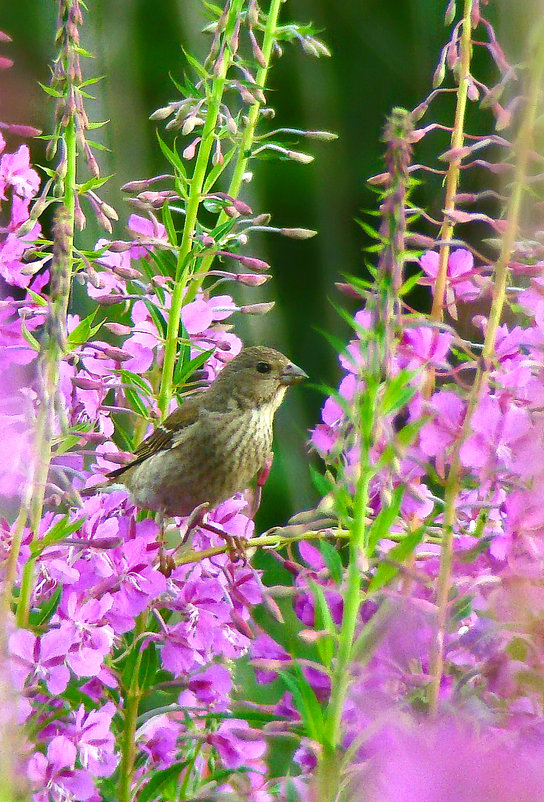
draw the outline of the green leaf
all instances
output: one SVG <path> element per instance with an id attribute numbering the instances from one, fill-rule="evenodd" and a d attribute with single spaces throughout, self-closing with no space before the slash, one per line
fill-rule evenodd
<path id="1" fill-rule="evenodd" d="M 43 84 L 40 82 L 38 82 L 39 85 L 45 93 L 51 96 L 56 98 L 60 98 L 63 96 L 61 91 L 53 89 L 53 88 Z"/>
<path id="2" fill-rule="evenodd" d="M 29 621 L 31 627 L 37 627 L 42 626 L 48 622 L 56 611 L 61 597 L 63 588 L 60 583 L 55 589 L 51 597 L 38 608 L 30 610 Z"/>
<path id="3" fill-rule="evenodd" d="M 47 306 L 48 304 L 47 300 L 29 288 L 27 288 L 27 292 L 30 296 L 34 302 L 40 306 Z"/>
<path id="4" fill-rule="evenodd" d="M 124 389 L 126 396 L 135 412 L 147 421 L 149 417 L 148 411 L 145 405 L 140 398 L 137 392 L 132 388 L 127 386 Z"/>
<path id="5" fill-rule="evenodd" d="M 319 543 L 319 549 L 326 563 L 333 580 L 337 585 L 341 584 L 343 576 L 343 567 L 341 559 L 337 549 L 332 544 L 322 539 Z"/>
<path id="6" fill-rule="evenodd" d="M 318 471 L 312 466 L 310 464 L 309 469 L 312 483 L 321 497 L 326 496 L 333 488 L 333 483 L 325 476 Z"/>
<path id="7" fill-rule="evenodd" d="M 403 408 L 417 392 L 417 388 L 408 384 L 417 374 L 413 371 L 401 370 L 394 378 L 390 380 L 385 388 L 381 404 L 380 410 L 383 415 L 387 415 Z"/>
<path id="8" fill-rule="evenodd" d="M 167 328 L 167 324 L 161 312 L 155 304 L 149 300 L 146 296 L 142 296 L 142 300 L 145 304 L 161 337 L 166 340 Z"/>
<path id="9" fill-rule="evenodd" d="M 185 167 L 178 153 L 172 149 L 163 141 L 158 132 L 156 134 L 162 153 L 170 164 L 179 171 L 181 175 L 186 176 Z"/>
<path id="10" fill-rule="evenodd" d="M 417 273 L 407 279 L 403 284 L 400 290 L 400 295 L 402 296 L 408 294 L 418 283 L 420 279 L 423 275 L 423 271 L 418 271 Z"/>
<path id="11" fill-rule="evenodd" d="M 336 627 L 331 614 L 329 606 L 326 599 L 323 587 L 317 583 L 310 581 L 310 586 L 314 600 L 315 629 L 319 630 L 323 630 L 329 633 L 318 638 L 315 644 L 321 661 L 324 666 L 330 666 L 334 656 L 334 637 L 336 634 Z"/>
<path id="12" fill-rule="evenodd" d="M 78 187 L 79 194 L 83 194 L 87 191 L 97 189 L 110 179 L 115 174 L 109 174 L 111 175 L 100 177 L 93 177 L 83 184 Z"/>
<path id="13" fill-rule="evenodd" d="M 285 671 L 278 672 L 293 697 L 293 701 L 303 721 L 308 736 L 319 743 L 323 743 L 324 729 L 324 724 L 323 713 L 313 690 L 304 676 L 299 666 L 296 663 L 293 667 L 295 674 Z"/>
<path id="14" fill-rule="evenodd" d="M 91 147 L 96 150 L 100 151 L 111 152 L 111 149 L 101 143 L 97 142 L 86 137 L 85 142 Z"/>
<path id="15" fill-rule="evenodd" d="M 372 556 L 377 545 L 381 539 L 387 536 L 393 523 L 398 516 L 405 488 L 403 485 L 398 485 L 393 491 L 390 505 L 382 507 L 371 526 L 368 533 L 368 554 Z"/>
<path id="16" fill-rule="evenodd" d="M 189 761 L 177 762 L 165 769 L 154 771 L 150 779 L 138 794 L 138 802 L 153 802 L 162 797 L 161 791 L 170 783 L 178 778 L 182 771 L 189 765 Z"/>
<path id="17" fill-rule="evenodd" d="M 185 349 L 181 349 L 179 357 L 175 367 L 173 381 L 174 385 L 179 386 L 185 384 L 186 380 L 207 361 L 214 352 L 215 349 L 211 349 L 203 352 L 187 362 L 185 362 L 183 358 Z"/>
<path id="18" fill-rule="evenodd" d="M 162 221 L 165 227 L 168 236 L 168 240 L 172 245 L 177 246 L 177 234 L 174 223 L 171 211 L 168 205 L 167 200 L 162 207 Z"/>
<path id="19" fill-rule="evenodd" d="M 118 371 L 124 383 L 130 384 L 131 383 L 135 385 L 141 389 L 150 400 L 153 395 L 153 390 L 149 382 L 144 378 L 126 369 L 121 369 Z"/>
<path id="20" fill-rule="evenodd" d="M 424 527 L 420 527 L 407 535 L 401 542 L 388 552 L 388 557 L 400 563 L 407 559 L 422 540 L 425 532 Z M 376 571 L 369 584 L 368 593 L 373 593 L 382 587 L 394 578 L 397 574 L 399 569 L 396 566 L 383 562 L 378 565 Z"/>
<path id="21" fill-rule="evenodd" d="M 42 539 L 34 541 L 30 547 L 30 552 L 32 557 L 37 557 L 47 547 L 69 536 L 80 529 L 86 518 L 86 516 L 79 518 L 74 521 L 70 521 L 68 515 L 66 515 L 54 524 L 52 528 L 46 533 Z"/>
<path id="22" fill-rule="evenodd" d="M 155 683 L 157 673 L 159 666 L 157 650 L 155 644 L 149 643 L 142 653 L 138 675 L 138 682 L 140 689 L 152 688 Z"/>
<path id="23" fill-rule="evenodd" d="M 210 234 L 217 243 L 220 243 L 225 236 L 230 232 L 236 223 L 236 218 L 228 218 L 230 219 L 216 227 L 210 231 Z"/>
<path id="24" fill-rule="evenodd" d="M 182 49 L 184 54 L 187 60 L 200 77 L 205 79 L 209 77 L 209 75 L 198 59 L 193 56 L 187 51 L 183 47 Z"/>
<path id="25" fill-rule="evenodd" d="M 94 327 L 92 324 L 97 312 L 96 308 L 92 313 L 82 320 L 80 322 L 67 337 L 67 350 L 71 351 L 80 345 L 88 341 L 101 327 L 104 321 L 102 321 Z"/>
<path id="26" fill-rule="evenodd" d="M 27 328 L 25 323 L 23 319 L 21 319 L 21 332 L 25 340 L 31 347 L 35 352 L 40 352 L 40 344 Z"/>

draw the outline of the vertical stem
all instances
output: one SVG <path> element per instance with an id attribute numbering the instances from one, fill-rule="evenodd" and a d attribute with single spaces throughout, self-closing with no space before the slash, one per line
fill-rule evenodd
<path id="1" fill-rule="evenodd" d="M 338 648 L 331 683 L 331 694 L 326 713 L 323 749 L 317 771 L 317 802 L 331 802 L 338 791 L 341 765 L 337 753 L 341 738 L 341 719 L 350 679 L 349 667 L 361 601 L 361 566 L 365 556 L 367 526 L 366 521 L 370 480 L 373 474 L 370 458 L 379 384 L 370 378 L 367 386 L 364 407 L 360 413 L 361 454 L 360 459 L 361 468 L 355 491 L 353 518 L 350 529 L 349 558 L 346 587 L 344 592 L 342 621 L 338 641 Z"/>
<path id="2" fill-rule="evenodd" d="M 232 197 L 237 197 L 240 191 L 243 176 L 246 170 L 250 157 L 261 105 L 257 100 L 250 108 L 248 114 L 248 120 L 244 130 L 230 184 L 226 193 Z M 263 40 L 262 50 L 265 64 L 259 68 L 256 74 L 256 83 L 263 91 L 266 86 L 271 56 L 282 0 L 271 0 Z M 204 279 L 214 259 L 214 255 L 208 255 L 203 258 L 187 294 L 188 302 L 194 298 Z M 221 225 L 229 219 L 223 210 L 218 217 L 217 225 Z"/>
<path id="3" fill-rule="evenodd" d="M 46 484 L 52 455 L 52 444 L 55 408 L 58 391 L 59 365 L 65 350 L 66 320 L 71 284 L 74 224 L 76 169 L 77 152 L 74 119 L 70 118 L 65 130 L 66 170 L 63 204 L 59 207 L 54 226 L 54 246 L 51 267 L 51 297 L 48 317 L 39 360 L 40 369 L 41 397 L 36 422 L 35 439 L 36 461 L 32 483 L 32 498 L 30 506 L 30 524 L 33 537 L 37 538 L 42 517 Z M 27 626 L 33 582 L 34 560 L 30 559 L 24 567 L 17 613 L 17 625 Z M 20 546 L 20 542 L 12 544 L 17 550 Z"/>
<path id="4" fill-rule="evenodd" d="M 464 143 L 464 126 L 470 71 L 471 49 L 471 16 L 473 0 L 465 0 L 461 30 L 459 62 L 459 78 L 454 125 L 451 138 L 451 148 L 456 149 L 462 147 Z M 439 235 L 440 241 L 449 241 L 453 235 L 454 225 L 447 215 L 455 209 L 455 203 L 454 199 L 458 188 L 460 172 L 460 159 L 453 159 L 449 165 L 445 182 L 444 218 Z M 441 245 L 440 249 L 438 270 L 433 292 L 433 303 L 430 318 L 434 321 L 442 321 L 447 278 L 447 267 L 450 250 L 449 245 Z"/>
<path id="5" fill-rule="evenodd" d="M 224 55 L 217 75 L 213 80 L 202 137 L 192 178 L 181 243 L 178 251 L 175 282 L 168 321 L 160 389 L 158 402 L 163 418 L 167 414 L 173 390 L 173 378 L 178 342 L 179 327 L 185 289 L 191 272 L 191 250 L 204 181 L 214 140 L 214 133 L 225 84 L 226 74 L 232 63 L 232 55 L 229 47 L 225 47 Z M 236 0 L 229 12 L 225 34 L 227 44 L 232 35 L 240 9 L 242 0 Z"/>
<path id="6" fill-rule="evenodd" d="M 501 250 L 494 273 L 492 303 L 483 348 L 481 363 L 476 372 L 475 380 L 468 401 L 467 409 L 462 429 L 453 451 L 451 465 L 446 486 L 443 537 L 437 595 L 437 633 L 430 664 L 431 682 L 430 707 L 433 713 L 437 712 L 444 659 L 444 639 L 446 630 L 448 598 L 450 589 L 454 526 L 456 518 L 456 502 L 460 487 L 460 449 L 470 431 L 472 417 L 485 386 L 495 348 L 496 335 L 504 307 L 509 263 L 518 232 L 523 192 L 525 185 L 535 122 L 544 73 L 544 41 L 542 35 L 538 38 L 538 48 L 531 66 L 525 111 L 515 145 L 516 164 L 514 181 L 508 207 L 506 227 L 502 241 Z"/>
<path id="7" fill-rule="evenodd" d="M 121 760 L 119 770 L 118 802 L 133 802 L 132 785 L 135 766 L 136 750 L 136 740 L 135 742 L 137 720 L 139 705 L 142 695 L 139 682 L 139 671 L 142 658 L 141 645 L 137 637 L 145 630 L 146 622 L 146 616 L 143 614 L 137 617 L 134 633 L 134 640 L 138 649 L 129 685 L 124 696 L 124 729 L 121 748 Z"/>

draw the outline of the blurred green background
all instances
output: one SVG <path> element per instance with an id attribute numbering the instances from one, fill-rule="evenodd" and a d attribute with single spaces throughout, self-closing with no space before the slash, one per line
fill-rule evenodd
<path id="1" fill-rule="evenodd" d="M 316 228 L 320 235 L 304 243 L 272 235 L 253 240 L 247 251 L 273 264 L 274 282 L 247 295 L 249 301 L 276 299 L 276 309 L 263 319 L 237 315 L 236 330 L 247 343 L 267 343 L 279 347 L 307 371 L 314 383 L 336 385 L 339 375 L 336 356 L 318 329 L 346 338 L 349 333 L 330 303 L 342 300 L 333 284 L 345 273 L 362 272 L 362 246 L 368 243 L 354 220 L 362 208 L 373 208 L 376 198 L 365 185 L 365 178 L 381 170 L 382 145 L 380 138 L 386 116 L 394 105 L 413 108 L 428 94 L 435 65 L 448 30 L 443 26 L 444 0 L 289 0 L 283 5 L 282 20 L 312 21 L 332 50 L 332 57 L 317 60 L 304 54 L 299 46 L 285 46 L 283 58 L 273 64 L 269 102 L 278 111 L 273 125 L 335 131 L 340 138 L 334 143 L 309 142 L 308 150 L 316 157 L 311 166 L 275 161 L 253 162 L 255 178 L 244 197 L 256 212 L 271 212 L 273 225 Z M 179 78 L 186 67 L 181 46 L 202 57 L 210 38 L 200 32 L 205 22 L 200 0 L 89 0 L 81 42 L 96 58 L 84 60 L 85 77 L 104 75 L 105 79 L 93 89 L 97 99 L 87 106 L 91 120 L 110 120 L 102 139 L 111 151 L 98 154 L 103 174 L 114 174 L 101 193 L 121 214 L 116 236 L 122 236 L 131 210 L 118 189 L 125 182 L 167 171 L 155 137 L 156 124 L 147 119 L 153 111 L 177 96 L 168 74 Z M 56 3 L 51 0 L 4 0 L 0 5 L 0 29 L 12 35 L 13 43 L 2 48 L 2 54 L 15 59 L 15 67 L 0 74 L 0 120 L 32 124 L 48 132 L 52 126 L 53 104 L 37 84 L 48 83 L 54 50 Z M 315 388 L 296 388 L 278 415 L 276 461 L 260 514 L 259 529 L 283 522 L 290 513 L 316 501 L 308 475 L 307 432 L 318 420 L 323 397 Z M 510 60 L 519 60 L 527 32 L 542 13 L 542 0 L 504 1 L 484 7 Z M 447 144 L 446 134 L 426 139 L 417 151 L 416 161 L 430 163 Z M 432 212 L 440 213 L 440 183 L 425 184 L 418 201 L 427 203 Z M 473 130 L 486 130 L 489 118 L 475 106 L 468 113 Z M 81 236 L 78 244 L 92 246 L 101 234 L 89 216 L 88 228 Z M 35 162 L 44 163 L 43 142 L 32 145 Z M 497 76 L 479 55 L 484 79 L 496 80 Z M 451 104 L 437 107 L 443 123 L 451 119 Z"/>

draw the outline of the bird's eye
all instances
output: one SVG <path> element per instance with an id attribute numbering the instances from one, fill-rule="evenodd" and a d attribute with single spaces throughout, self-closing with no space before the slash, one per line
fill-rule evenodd
<path id="1" fill-rule="evenodd" d="M 271 370 L 271 366 L 269 363 L 261 361 L 256 364 L 256 368 L 259 373 L 264 374 L 269 373 Z"/>

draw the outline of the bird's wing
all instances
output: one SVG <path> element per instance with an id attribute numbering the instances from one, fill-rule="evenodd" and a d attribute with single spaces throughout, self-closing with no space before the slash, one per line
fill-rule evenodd
<path id="1" fill-rule="evenodd" d="M 185 401 L 166 418 L 147 438 L 143 440 L 134 452 L 134 459 L 125 465 L 106 474 L 108 478 L 117 478 L 130 468 L 141 463 L 158 452 L 171 448 L 175 443 L 176 435 L 183 429 L 197 421 L 202 404 L 201 398 L 193 398 Z"/>

